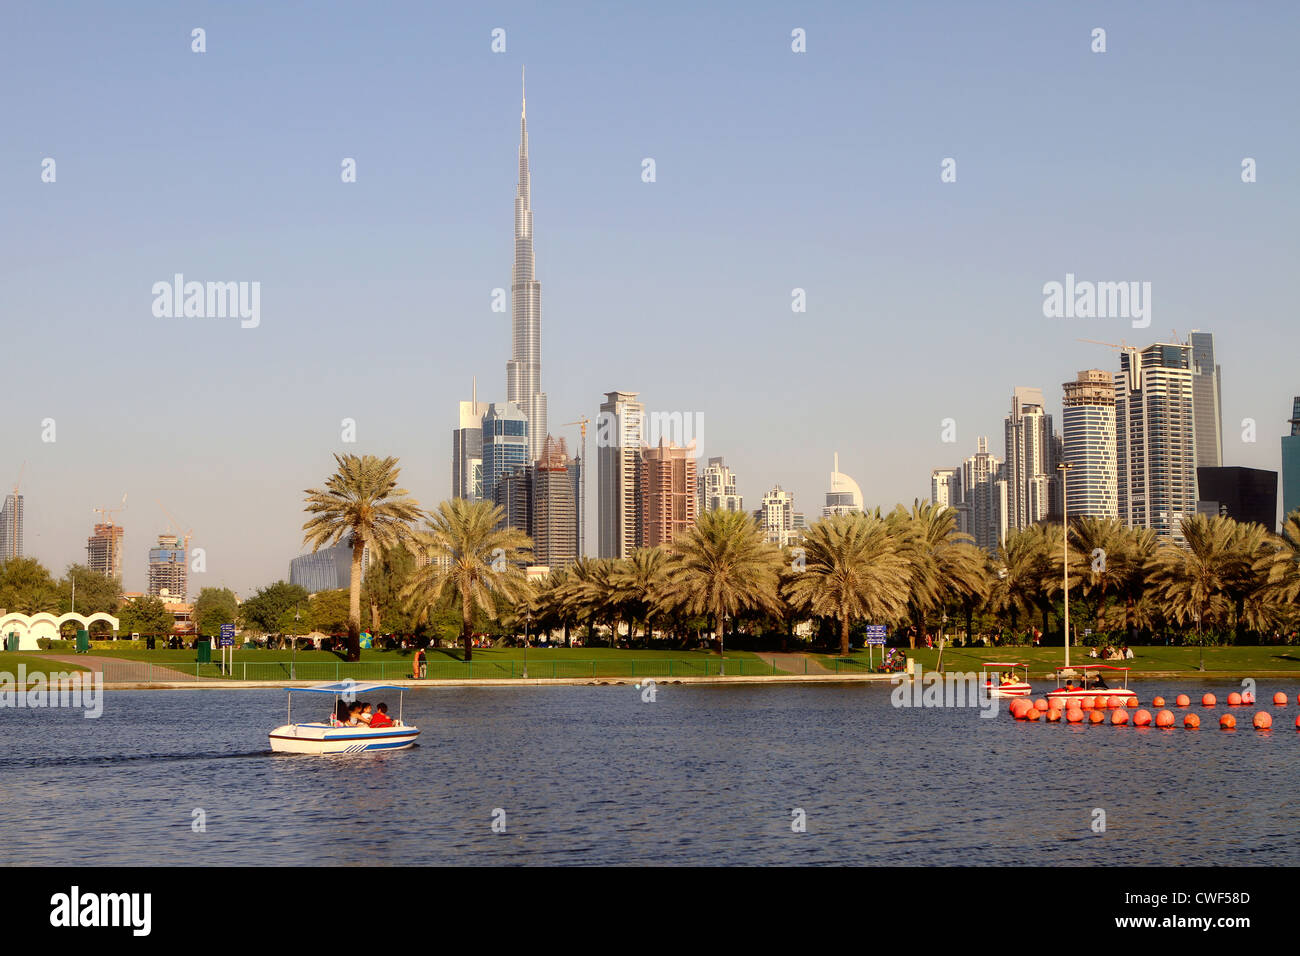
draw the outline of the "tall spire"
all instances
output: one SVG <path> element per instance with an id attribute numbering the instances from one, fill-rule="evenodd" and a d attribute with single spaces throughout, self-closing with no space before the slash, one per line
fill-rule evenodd
<path id="1" fill-rule="evenodd" d="M 521 67 L 521 114 L 518 181 L 515 201 L 514 260 L 512 283 L 512 353 L 507 365 L 507 400 L 516 404 L 528 422 L 529 462 L 542 458 L 547 432 L 547 399 L 541 388 L 540 335 L 541 304 L 540 286 L 535 273 L 529 156 L 526 120 L 526 96 L 525 75 Z"/>

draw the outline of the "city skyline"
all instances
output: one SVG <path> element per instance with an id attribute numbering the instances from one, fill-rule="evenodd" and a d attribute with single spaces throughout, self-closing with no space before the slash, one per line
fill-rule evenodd
<path id="1" fill-rule="evenodd" d="M 480 18 L 454 13 L 438 24 L 413 7 L 401 26 L 355 26 L 325 10 L 307 26 L 279 11 L 212 12 L 209 53 L 197 57 L 156 14 L 80 7 L 33 16 L 28 41 L 8 57 L 9 68 L 32 75 L 55 64 L 59 80 L 14 111 L 15 148 L 0 158 L 0 187 L 14 226 L 0 238 L 12 271 L 0 289 L 13 355 L 57 356 L 66 369 L 111 368 L 110 388 L 79 374 L 51 387 L 44 362 L 16 362 L 0 423 L 0 486 L 8 486 L 25 459 L 25 551 L 56 570 L 82 560 L 95 509 L 128 490 L 134 499 L 163 498 L 192 524 L 209 569 L 189 582 L 249 592 L 276 579 L 301 548 L 302 492 L 331 472 L 334 451 L 399 456 L 404 485 L 427 507 L 450 495 L 448 414 L 474 377 L 496 381 L 506 325 L 490 306 L 492 289 L 508 286 L 500 230 L 523 60 L 536 92 L 532 136 L 544 189 L 548 387 L 557 422 L 592 414 L 603 391 L 638 390 L 648 409 L 690 410 L 708 418 L 711 454 L 724 456 L 751 502 L 778 483 L 815 515 L 825 492 L 825 460 L 836 450 L 870 505 L 911 504 L 935 464 L 953 466 L 1004 417 L 1007 388 L 1042 386 L 1052 415 L 1061 409 L 1056 384 L 1110 356 L 1075 339 L 1160 341 L 1170 326 L 1217 330 L 1225 463 L 1276 470 L 1295 384 L 1285 360 L 1293 341 L 1286 284 L 1296 247 L 1287 210 L 1296 200 L 1295 131 L 1278 125 L 1285 25 L 1259 36 L 1215 11 L 1192 28 L 1151 9 L 1100 11 L 1117 43 L 1104 57 L 1088 53 L 1086 24 L 1059 12 L 1028 10 L 979 44 L 924 32 L 921 13 L 842 11 L 793 24 L 789 12 L 761 5 L 744 25 L 705 11 L 652 22 L 621 12 L 604 25 L 508 9 L 509 52 L 491 55 Z M 176 274 L 263 282 L 263 322 L 253 330 L 212 319 L 157 319 L 149 313 L 149 285 Z M 1041 286 L 1068 273 L 1153 282 L 1153 328 L 1136 331 L 1127 320 L 1043 318 Z M 363 60 L 343 90 L 311 49 L 410 49 L 402 35 L 447 30 L 460 38 L 440 63 L 421 57 Z M 1103 101 L 1105 135 L 1063 150 L 1037 123 Z M 167 522 L 128 512 L 124 586 L 144 590 L 147 547 Z M 247 103 L 246 142 L 229 144 L 200 110 Z M 991 114 L 966 79 L 973 73 L 1023 93 Z M 1190 72 L 1172 59 L 1209 29 L 1219 55 Z M 1180 117 L 1189 97 L 1224 117 L 1212 140 Z M 159 368 L 184 368 L 172 415 L 156 409 Z M 293 77 L 258 72 L 293 37 L 304 53 Z M 174 46 L 175 81 L 161 89 L 141 52 Z M 705 77 L 661 68 L 663 44 L 708 67 Z M 172 117 L 164 149 L 129 134 L 156 116 Z M 865 67 L 855 40 L 869 34 L 891 39 Z M 979 25 L 978 11 L 944 8 L 956 34 Z M 808 54 L 790 52 L 792 26 L 808 27 Z M 1243 156 L 1259 158 L 1259 183 L 1240 182 Z M 57 183 L 39 182 L 41 157 L 59 160 Z M 339 161 L 356 157 L 358 182 L 339 183 Z M 956 156 L 958 181 L 940 183 L 940 161 Z M 177 231 L 174 209 L 190 209 L 198 225 Z M 807 313 L 791 313 L 793 288 L 807 290 Z M 1027 71 L 1054 79 L 1033 89 L 1016 81 Z M 656 181 L 642 181 L 643 159 L 656 159 Z M 341 440 L 342 420 L 356 422 L 356 442 Z M 1256 441 L 1242 441 L 1244 418 L 1257 423 Z M 956 422 L 956 445 L 940 438 L 948 418 Z M 344 363 L 368 369 L 364 388 Z M 577 428 L 553 430 L 575 447 Z"/>

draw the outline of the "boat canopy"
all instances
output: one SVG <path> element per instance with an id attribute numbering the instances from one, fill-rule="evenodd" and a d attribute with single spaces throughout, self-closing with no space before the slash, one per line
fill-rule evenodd
<path id="1" fill-rule="evenodd" d="M 985 663 L 981 666 L 986 667 L 1027 667 L 1028 665 L 1023 662 L 996 662 L 990 661 Z"/>
<path id="2" fill-rule="evenodd" d="M 314 685 L 303 687 L 291 687 L 281 688 L 289 691 L 360 695 L 385 690 L 403 691 L 408 688 L 395 685 L 347 680 Z"/>
<path id="3" fill-rule="evenodd" d="M 1119 667 L 1111 665 L 1089 663 L 1089 664 L 1065 666 L 1054 668 L 1058 672 L 1074 672 L 1078 670 L 1092 671 L 1093 670 L 1104 669 L 1127 672 L 1132 669 L 1128 667 Z"/>

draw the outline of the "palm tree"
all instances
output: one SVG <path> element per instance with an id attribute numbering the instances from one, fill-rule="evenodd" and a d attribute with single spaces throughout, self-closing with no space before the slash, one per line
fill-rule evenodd
<path id="1" fill-rule="evenodd" d="M 1148 580 L 1163 603 L 1167 617 L 1180 625 L 1190 618 L 1196 622 L 1198 638 L 1204 626 L 1211 624 L 1223 625 L 1234 594 L 1245 572 L 1259 556 L 1244 551 L 1237 522 L 1225 517 L 1197 514 L 1183 520 L 1181 529 L 1188 546 L 1184 549 L 1170 542 L 1160 546 L 1152 561 Z"/>
<path id="2" fill-rule="evenodd" d="M 669 564 L 669 553 L 661 547 L 636 549 L 625 559 L 617 562 L 612 566 L 609 576 L 612 602 L 624 610 L 629 624 L 629 643 L 633 637 L 635 625 L 638 621 L 645 623 L 647 638 L 651 632 L 651 621 L 663 600 L 663 590 Z"/>
<path id="3" fill-rule="evenodd" d="M 1272 539 L 1272 548 L 1261 555 L 1257 561 L 1257 568 L 1267 574 L 1266 585 L 1269 601 L 1281 605 L 1296 604 L 1300 599 L 1300 509 L 1289 514 L 1284 522 L 1281 534 Z"/>
<path id="4" fill-rule="evenodd" d="M 464 660 L 472 660 L 472 630 L 475 607 L 494 620 L 500 617 L 498 602 L 517 605 L 531 598 L 531 590 L 522 567 L 532 556 L 532 540 L 520 530 L 501 526 L 505 510 L 490 502 L 455 498 L 441 503 L 428 517 L 425 528 L 417 536 L 418 545 L 424 549 L 429 562 L 417 570 L 404 592 L 405 596 L 433 606 L 445 598 L 458 599 L 461 613 Z"/>
<path id="5" fill-rule="evenodd" d="M 779 613 L 778 587 L 782 556 L 777 546 L 765 542 L 757 525 L 749 514 L 716 509 L 699 516 L 697 523 L 672 541 L 673 556 L 664 589 L 667 601 L 692 614 L 711 614 L 718 636 L 720 653 L 725 653 L 725 619 L 744 610 L 755 609 Z"/>
<path id="6" fill-rule="evenodd" d="M 910 618 L 919 631 L 924 631 L 926 618 L 930 613 L 945 608 L 953 597 L 965 609 L 969 631 L 975 606 L 987 597 L 989 585 L 986 556 L 974 546 L 972 537 L 957 530 L 958 513 L 952 508 L 914 500 L 911 512 L 905 512 L 900 505 L 886 519 L 894 536 L 896 549 L 908 561 L 910 568 L 908 609 Z"/>
<path id="7" fill-rule="evenodd" d="M 897 540 L 885 518 L 860 512 L 821 519 L 807 530 L 802 546 L 805 550 L 804 569 L 786 584 L 785 595 L 794 607 L 822 616 L 833 617 L 840 622 L 840 655 L 850 654 L 850 628 L 858 620 L 896 620 L 906 613 L 910 589 L 911 568 L 907 559 L 897 548 Z"/>
<path id="8" fill-rule="evenodd" d="M 349 537 L 352 550 L 348 628 L 347 661 L 358 661 L 360 654 L 360 616 L 363 554 L 368 546 L 374 558 L 412 536 L 412 526 L 423 514 L 417 501 L 398 485 L 398 458 L 334 454 L 338 470 L 327 481 L 324 489 L 307 489 L 305 511 L 312 516 L 303 526 L 305 544 L 310 544 L 313 552 L 325 545 L 333 545 Z"/>

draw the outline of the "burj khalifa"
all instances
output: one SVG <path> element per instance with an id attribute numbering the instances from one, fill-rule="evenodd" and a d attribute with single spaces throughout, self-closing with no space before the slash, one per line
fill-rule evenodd
<path id="1" fill-rule="evenodd" d="M 547 397 L 541 390 L 541 290 L 535 274 L 531 202 L 525 91 L 522 101 L 518 183 L 514 207 L 514 262 L 512 280 L 512 356 L 507 364 L 507 400 L 516 404 L 528 421 L 528 455 L 530 463 L 541 457 L 547 433 Z"/>

